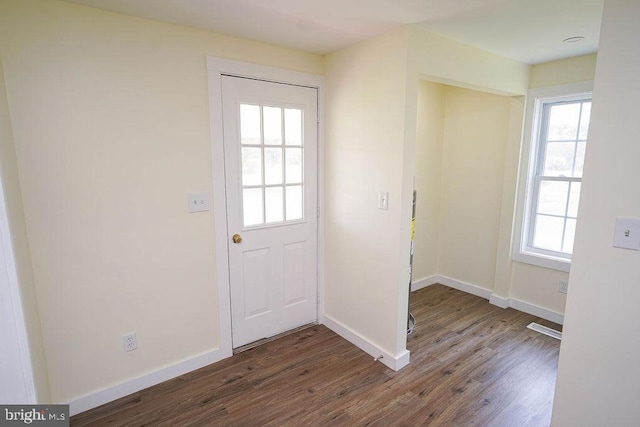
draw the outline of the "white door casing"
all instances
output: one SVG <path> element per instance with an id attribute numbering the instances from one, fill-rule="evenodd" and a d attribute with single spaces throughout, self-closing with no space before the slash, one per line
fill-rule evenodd
<path id="1" fill-rule="evenodd" d="M 294 328 L 317 320 L 317 89 L 222 75 L 222 90 L 228 245 L 233 347 L 238 347 Z M 234 243 L 231 235 L 241 236 L 242 241 Z"/>

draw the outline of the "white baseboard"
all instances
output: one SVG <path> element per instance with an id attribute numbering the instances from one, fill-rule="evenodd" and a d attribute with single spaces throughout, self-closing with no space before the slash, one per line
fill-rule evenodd
<path id="1" fill-rule="evenodd" d="M 413 292 L 426 287 L 430 286 L 434 284 L 439 283 L 439 276 L 437 275 L 433 275 L 413 281 L 412 280 L 411 291 Z"/>
<path id="2" fill-rule="evenodd" d="M 323 320 L 323 324 L 334 332 L 339 335 L 393 370 L 397 371 L 409 364 L 410 358 L 410 352 L 406 350 L 397 355 L 393 355 L 383 350 L 375 344 L 350 329 L 340 322 L 325 314 Z"/>
<path id="3" fill-rule="evenodd" d="M 548 320 L 562 325 L 564 322 L 564 315 L 562 314 L 528 302 L 514 298 L 505 298 L 492 293 L 489 299 L 490 303 L 501 308 L 510 308 Z"/>
<path id="4" fill-rule="evenodd" d="M 481 297 L 488 300 L 492 294 L 491 290 L 480 286 L 465 282 L 445 276 L 438 275 L 438 283 L 439 283 L 464 292 Z"/>
<path id="5" fill-rule="evenodd" d="M 515 309 L 553 322 L 562 325 L 564 322 L 564 315 L 560 313 L 544 308 L 528 302 L 513 298 L 509 298 L 509 306 Z"/>
<path id="6" fill-rule="evenodd" d="M 514 298 L 506 298 L 498 295 L 486 288 L 449 277 L 440 275 L 432 275 L 413 282 L 412 287 L 413 291 L 438 283 L 448 286 L 455 289 L 481 297 L 488 300 L 492 304 L 502 308 L 506 308 L 510 307 L 515 309 L 562 325 L 564 322 L 564 315 L 562 314 L 528 302 Z"/>
<path id="7" fill-rule="evenodd" d="M 494 293 L 490 295 L 489 302 L 492 304 L 504 309 L 509 307 L 510 302 L 509 298 L 505 298 L 497 295 Z"/>
<path id="8" fill-rule="evenodd" d="M 133 379 L 69 401 L 71 416 L 113 401 L 152 386 L 171 379 L 219 361 L 232 355 L 232 349 L 217 349 L 163 368 Z"/>

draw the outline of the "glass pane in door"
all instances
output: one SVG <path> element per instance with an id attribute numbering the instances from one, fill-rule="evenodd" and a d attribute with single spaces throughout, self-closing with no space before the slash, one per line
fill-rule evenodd
<path id="1" fill-rule="evenodd" d="M 304 146 L 303 135 L 303 109 L 268 105 L 240 104 L 240 110 L 242 179 L 243 225 L 249 227 L 299 220 L 303 218 L 303 178 L 304 174 L 303 155 Z"/>

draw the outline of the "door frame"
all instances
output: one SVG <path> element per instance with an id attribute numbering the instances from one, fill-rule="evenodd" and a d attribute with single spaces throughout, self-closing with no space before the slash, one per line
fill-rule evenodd
<path id="1" fill-rule="evenodd" d="M 318 323 L 323 323 L 324 303 L 324 223 L 322 214 L 324 203 L 324 76 L 242 62 L 216 57 L 207 57 L 207 64 L 210 116 L 210 133 L 211 147 L 214 231 L 217 291 L 218 299 L 220 348 L 225 358 L 233 355 L 232 338 L 229 257 L 227 229 L 227 213 L 222 98 L 222 75 L 250 78 L 272 82 L 304 86 L 317 89 L 318 97 L 317 156 L 318 160 L 317 171 L 318 190 L 317 255 Z"/>

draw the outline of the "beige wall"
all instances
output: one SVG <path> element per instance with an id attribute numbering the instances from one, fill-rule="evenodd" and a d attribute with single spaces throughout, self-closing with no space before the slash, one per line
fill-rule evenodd
<path id="1" fill-rule="evenodd" d="M 640 342 L 638 338 L 640 287 L 640 252 L 612 247 L 615 218 L 621 216 L 640 217 L 640 198 L 638 194 L 640 146 L 638 142 L 640 107 L 637 100 L 640 95 L 640 51 L 637 47 L 640 42 L 638 22 L 640 3 L 635 0 L 606 0 L 604 9 L 596 76 L 591 124 L 584 173 L 566 313 L 566 319 L 561 349 L 552 421 L 552 426 L 636 426 L 640 417 Z"/>
<path id="2" fill-rule="evenodd" d="M 409 219 L 403 215 L 406 204 L 403 184 L 405 140 L 406 68 L 407 61 L 406 32 L 402 29 L 329 55 L 326 60 L 326 88 L 330 105 L 327 112 L 325 228 L 326 232 L 325 265 L 325 315 L 349 327 L 354 332 L 393 355 L 398 355 L 405 350 L 406 334 L 399 333 L 406 327 L 406 303 L 408 292 L 407 266 L 409 253 Z M 378 194 L 381 190 L 389 193 L 389 210 L 378 210 Z M 405 275 L 398 278 L 403 266 Z"/>
<path id="3" fill-rule="evenodd" d="M 17 166 L 36 291 L 52 401 L 65 402 L 213 350 L 219 346 L 217 300 L 213 246 L 214 236 L 212 213 L 187 214 L 187 191 L 211 191 L 212 183 L 205 56 L 220 56 L 314 73 L 324 72 L 321 57 L 211 33 L 115 14 L 56 1 L 32 0 L 2 0 L 0 7 L 0 48 L 15 142 Z M 122 352 L 122 334 L 136 331 L 139 349 L 130 353 Z M 23 287 L 29 288 L 29 275 L 23 275 Z"/>

